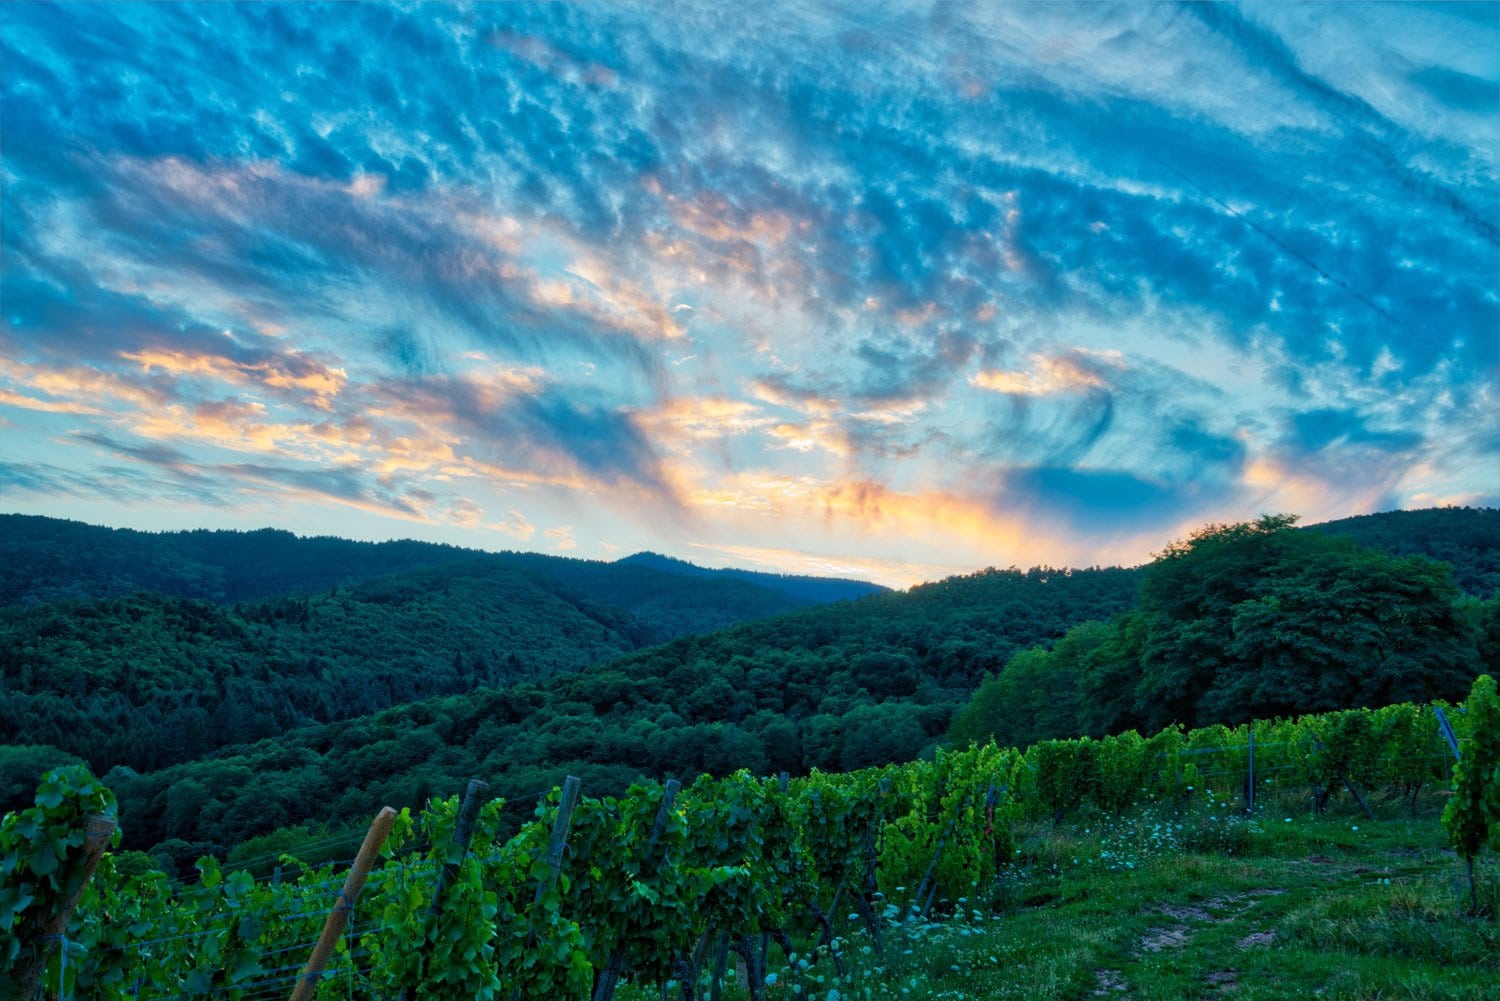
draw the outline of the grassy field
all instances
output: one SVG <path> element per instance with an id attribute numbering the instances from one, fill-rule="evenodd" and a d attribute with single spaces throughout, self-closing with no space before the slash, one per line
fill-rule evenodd
<path id="1" fill-rule="evenodd" d="M 837 979 L 827 958 L 800 969 L 772 949 L 765 999 L 795 999 L 797 981 L 818 1001 L 864 999 L 1185 999 L 1492 999 L 1500 997 L 1500 927 L 1496 920 L 1500 865 L 1492 854 L 1480 864 L 1480 915 L 1470 916 L 1460 862 L 1445 844 L 1437 798 L 1423 798 L 1414 811 L 1403 804 L 1374 804 L 1379 820 L 1339 807 L 1317 818 L 1306 811 L 1305 799 L 1282 802 L 1273 797 L 1249 820 L 1239 810 L 1203 803 L 1180 816 L 1152 809 L 1118 818 L 1086 817 L 1027 830 L 1015 864 L 998 885 L 973 900 L 952 901 L 941 918 L 898 923 L 906 901 L 889 900 L 886 911 L 895 923 L 879 955 L 862 931 L 842 943 L 848 974 Z M 727 987 L 724 999 L 746 998 L 743 987 Z"/>

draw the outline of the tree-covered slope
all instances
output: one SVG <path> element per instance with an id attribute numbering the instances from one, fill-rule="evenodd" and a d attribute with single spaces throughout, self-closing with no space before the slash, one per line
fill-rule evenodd
<path id="1" fill-rule="evenodd" d="M 12 601 L 0 610 L 0 729 L 9 744 L 44 744 L 99 760 L 146 769 L 201 756 L 224 746 L 438 695 L 550 676 L 649 645 L 803 607 L 806 602 L 738 578 L 703 579 L 644 567 L 517 553 L 490 554 L 413 542 L 371 544 L 269 531 L 152 533 L 113 530 L 46 518 L 0 517 L 0 588 Z"/>
<path id="2" fill-rule="evenodd" d="M 0 730 L 11 744 L 47 744 L 84 756 L 99 764 L 151 768 L 202 756 L 226 745 L 273 736 L 295 727 L 362 715 L 415 700 L 564 673 L 685 634 L 784 611 L 793 603 L 782 595 L 735 580 L 703 581 L 649 570 L 567 561 L 571 586 L 525 568 L 527 560 L 479 559 L 413 571 L 314 594 L 221 605 L 198 599 L 143 593 L 122 597 L 0 608 Z"/>
<path id="3" fill-rule="evenodd" d="M 749 608 L 770 593 L 750 583 L 626 566 L 513 555 L 423 570 L 325 593 L 227 606 L 153 598 L 114 599 L 94 606 L 102 624 L 55 605 L 12 610 L 5 615 L 3 727 L 22 726 L 13 742 L 71 750 L 101 772 L 130 759 L 147 774 L 124 776 L 121 787 L 142 838 L 227 844 L 285 823 L 334 817 L 339 809 L 379 798 L 406 804 L 480 774 L 507 791 L 538 789 L 569 769 L 605 789 L 620 789 L 637 775 L 851 768 L 912 757 L 945 737 L 952 716 L 980 687 L 1002 718 L 1032 724 L 1041 736 L 1296 711 L 1444 692 L 1500 646 L 1496 603 L 1461 597 L 1443 566 L 1412 557 L 1395 559 L 1315 531 L 1279 525 L 1270 557 L 1234 548 L 1173 544 L 1151 569 L 991 571 L 765 619 L 632 652 L 661 627 L 663 602 L 697 615 L 700 592 L 733 585 Z M 155 733 L 168 751 L 206 715 L 205 733 L 243 742 L 265 714 L 278 721 L 331 720 L 260 744 L 238 743 L 162 770 L 140 753 Z M 146 723 L 122 695 L 125 663 L 163 665 L 151 703 L 165 713 Z M 564 662 L 513 618 L 534 599 L 541 633 L 588 640 Z M 1455 512 L 1428 543 L 1483 536 L 1460 525 L 1492 512 Z M 505 569 L 518 593 L 490 618 L 495 590 L 483 575 Z M 411 704 L 354 717 L 370 693 Z M 1449 548 L 1479 567 L 1492 551 L 1477 544 Z M 596 657 L 607 658 L 579 674 L 559 675 Z"/>
<path id="4" fill-rule="evenodd" d="M 652 552 L 641 552 L 621 559 L 615 564 L 642 567 L 692 577 L 739 580 L 783 593 L 801 602 L 818 603 L 855 599 L 888 590 L 882 586 L 863 581 L 802 575 L 786 575 L 732 568 L 711 569 Z"/>
<path id="5" fill-rule="evenodd" d="M 514 567 L 581 592 L 602 603 L 622 608 L 651 628 L 657 640 L 664 642 L 684 635 L 712 632 L 741 622 L 784 613 L 815 604 L 839 600 L 831 595 L 819 598 L 795 596 L 775 588 L 732 576 L 715 576 L 716 572 L 699 568 L 707 578 L 624 561 L 609 562 L 560 558 L 536 553 L 503 553 L 491 557 L 507 566 Z M 858 582 L 829 581 L 833 585 Z M 873 584 L 864 587 L 879 590 Z"/>
<path id="6" fill-rule="evenodd" d="M 582 592 L 594 601 L 622 608 L 640 620 L 662 641 L 689 633 L 710 631 L 746 620 L 884 589 L 860 582 L 831 580 L 821 591 L 816 578 L 787 578 L 805 583 L 800 589 L 779 586 L 777 576 L 714 571 L 675 561 L 670 567 L 630 561 L 604 562 L 518 552 L 493 553 L 410 540 L 373 543 L 326 537 L 302 537 L 280 530 L 147 533 L 34 516 L 0 515 L 0 606 L 125 597 L 140 593 L 204 600 L 222 604 L 306 595 L 408 572 L 479 560 L 505 570 L 523 572 Z"/>
<path id="7" fill-rule="evenodd" d="M 1058 636 L 1082 618 L 1107 616 L 1134 601 L 1137 573 L 1108 569 L 1083 571 L 988 571 L 935 584 L 802 611 L 636 652 L 567 676 L 414 703 L 371 716 L 305 729 L 142 776 L 115 776 L 134 833 L 145 845 L 166 838 L 228 845 L 292 821 L 334 818 L 343 807 L 378 799 L 405 804 L 478 774 L 508 793 L 550 785 L 565 770 L 585 776 L 593 789 L 618 791 L 639 775 L 722 773 L 743 767 L 759 772 L 854 768 L 914 757 L 944 733 L 951 713 L 986 672 L 996 670 L 1012 652 Z M 107 770 L 111 762 L 84 753 L 95 769 Z"/>
<path id="8" fill-rule="evenodd" d="M 471 561 L 370 581 L 305 597 L 281 598 L 224 606 L 201 600 L 152 594 L 0 609 L 0 728 L 10 743 L 52 744 L 96 762 L 150 768 L 207 754 L 223 745 L 275 735 L 298 726 L 360 715 L 417 699 L 572 671 L 654 641 L 654 631 L 621 610 L 544 579 L 486 561 Z"/>
<path id="9" fill-rule="evenodd" d="M 117 598 L 141 592 L 226 603 L 321 591 L 399 572 L 474 559 L 483 553 L 451 546 L 411 541 L 368 543 L 327 537 L 305 538 L 281 530 L 150 532 L 109 528 L 47 517 L 0 514 L 0 606 L 93 598 Z"/>
<path id="10" fill-rule="evenodd" d="M 1347 534 L 1294 530 L 1289 516 L 1269 516 L 1252 523 L 1208 527 L 1184 541 L 1171 543 L 1145 570 L 1136 607 L 1111 619 L 1080 624 L 1050 648 L 1038 647 L 1013 657 L 996 677 L 988 680 L 955 718 L 951 736 L 962 742 L 994 738 L 1004 743 L 1182 725 L 1199 726 L 1354 707 L 1458 697 L 1477 674 L 1500 658 L 1500 594 L 1484 601 L 1462 594 L 1447 564 L 1418 555 L 1397 556 L 1357 543 Z"/>
<path id="11" fill-rule="evenodd" d="M 1500 590 L 1500 509 L 1462 507 L 1386 512 L 1349 518 L 1308 526 L 1308 530 L 1351 537 L 1359 545 L 1375 548 L 1394 556 L 1424 556 L 1451 565 L 1455 583 L 1469 595 L 1486 599 Z"/>

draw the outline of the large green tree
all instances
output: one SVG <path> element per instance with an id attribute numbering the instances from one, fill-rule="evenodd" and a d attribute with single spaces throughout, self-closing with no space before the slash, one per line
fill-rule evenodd
<path id="1" fill-rule="evenodd" d="M 1023 747 L 1040 740 L 1076 736 L 1083 727 L 1079 686 L 1087 657 L 1114 638 L 1114 625 L 1095 621 L 1084 623 L 1069 631 L 1050 648 L 1036 647 L 1014 655 L 998 676 L 986 679 L 972 699 L 955 715 L 949 734 L 959 745 L 993 739 L 1002 744 Z"/>
<path id="2" fill-rule="evenodd" d="M 1146 569 L 1139 606 L 1142 631 L 1132 722 L 1153 728 L 1173 723 L 1235 722 L 1261 717 L 1461 695 L 1478 670 L 1473 618 L 1465 614 L 1448 566 L 1421 557 L 1393 558 L 1344 538 L 1294 531 L 1295 517 L 1277 514 L 1246 523 L 1211 527 L 1169 547 Z"/>
<path id="3" fill-rule="evenodd" d="M 1214 525 L 1169 546 L 1145 569 L 1136 607 L 1107 621 L 1076 625 L 1050 648 L 1035 648 L 1015 655 L 955 715 L 949 735 L 960 744 L 991 738 L 1015 744 L 1055 737 L 1158 729 L 1172 723 L 1194 725 L 1461 696 L 1479 669 L 1500 656 L 1500 594 L 1486 602 L 1462 595 L 1446 564 L 1417 556 L 1395 557 L 1339 536 L 1296 530 L 1293 516 L 1277 515 L 1232 525 Z"/>

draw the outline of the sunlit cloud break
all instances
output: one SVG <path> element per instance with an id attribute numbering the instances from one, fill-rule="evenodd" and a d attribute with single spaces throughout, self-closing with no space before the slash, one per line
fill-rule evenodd
<path id="1" fill-rule="evenodd" d="M 1197 524 L 1292 510 L 1310 521 L 1396 507 L 1500 503 L 1500 166 L 1500 17 L 1494 4 L 893 5 L 783 4 L 761 8 L 644 4 L 318 5 L 48 5 L 19 2 L 0 16 L 0 301 L 0 492 L 4 508 L 146 527 L 280 527 L 369 538 L 400 536 L 600 558 L 643 548 L 712 563 L 848 573 L 899 585 L 986 565 L 1134 563 Z"/>

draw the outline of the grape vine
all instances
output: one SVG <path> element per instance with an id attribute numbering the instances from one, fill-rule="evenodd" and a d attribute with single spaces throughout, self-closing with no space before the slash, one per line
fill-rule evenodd
<path id="1" fill-rule="evenodd" d="M 1453 763 L 1428 710 L 1408 705 L 1242 725 L 1038 743 L 1024 752 L 992 745 L 937 753 L 932 759 L 838 775 L 817 773 L 783 782 L 744 774 L 699 778 L 684 788 L 642 782 L 620 798 L 583 798 L 567 819 L 555 790 L 518 829 L 505 827 L 499 798 L 479 809 L 466 850 L 454 837 L 459 800 L 441 799 L 399 817 L 317 990 L 317 997 L 441 999 L 610 998 L 621 983 L 677 983 L 685 999 L 723 973 L 726 955 L 739 954 L 758 998 L 768 950 L 838 966 L 845 940 L 862 931 L 880 949 L 883 927 L 927 912 L 955 909 L 1009 866 L 1020 821 L 1050 820 L 1085 807 L 1116 814 L 1144 801 L 1176 806 L 1199 797 L 1227 803 L 1246 792 L 1249 735 L 1254 732 L 1256 780 L 1304 786 L 1319 806 L 1341 791 L 1387 787 L 1405 796 L 1448 779 Z M 114 797 L 82 768 L 45 775 L 32 808 L 6 815 L 0 830 L 0 982 L 17 982 L 25 965 L 46 962 L 41 981 L 62 995 L 112 1001 L 207 997 L 246 1001 L 291 990 L 338 890 L 339 871 L 282 858 L 285 879 L 258 881 L 203 859 L 196 882 L 181 884 L 108 853 L 85 887 L 83 859 L 89 817 L 114 819 Z M 1462 855 L 1471 860 L 1500 825 L 1500 708 L 1492 678 L 1482 678 L 1453 717 L 1464 751 L 1444 821 Z M 54 941 L 44 929 L 81 887 L 79 906 Z M 554 827 L 564 826 L 568 851 L 554 858 Z M 441 900 L 432 903 L 438 873 L 446 869 Z"/>

